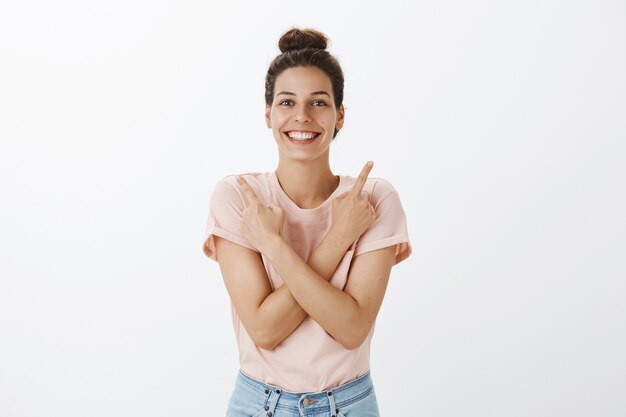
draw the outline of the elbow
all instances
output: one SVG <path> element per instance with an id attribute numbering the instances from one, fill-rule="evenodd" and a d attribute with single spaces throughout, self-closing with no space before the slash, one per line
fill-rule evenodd
<path id="1" fill-rule="evenodd" d="M 265 350 L 270 351 L 274 350 L 277 345 L 278 344 L 273 343 L 270 341 L 266 342 L 262 342 L 259 344 L 256 345 L 261 349 Z"/>
<path id="2" fill-rule="evenodd" d="M 345 349 L 350 350 L 357 349 L 363 344 L 367 337 L 372 326 L 365 326 L 359 322 L 359 325 L 355 325 L 349 326 L 350 331 L 346 332 L 337 340 Z"/>
<path id="3" fill-rule="evenodd" d="M 257 347 L 261 349 L 270 351 L 274 349 L 278 344 L 276 340 L 273 336 L 271 332 L 266 331 L 262 329 L 258 329 L 252 332 L 251 332 L 250 336 Z"/>
<path id="4" fill-rule="evenodd" d="M 341 338 L 343 339 L 338 341 L 345 349 L 350 350 L 356 349 L 362 345 L 365 339 L 364 337 L 357 336 L 353 336 L 351 337 Z"/>

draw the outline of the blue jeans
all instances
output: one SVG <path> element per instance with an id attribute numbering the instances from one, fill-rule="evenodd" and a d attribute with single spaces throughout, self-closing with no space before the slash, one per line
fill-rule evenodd
<path id="1" fill-rule="evenodd" d="M 290 392 L 250 377 L 239 370 L 231 397 L 228 406 L 226 417 L 371 417 L 380 417 L 374 387 L 369 371 L 356 379 L 334 388 L 319 392 Z"/>

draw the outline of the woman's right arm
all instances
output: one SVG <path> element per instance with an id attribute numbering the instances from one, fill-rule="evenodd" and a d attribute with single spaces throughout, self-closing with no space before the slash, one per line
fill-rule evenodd
<path id="1" fill-rule="evenodd" d="M 308 315 L 298 304 L 285 284 L 273 292 L 260 254 L 223 238 L 215 236 L 215 242 L 218 260 L 227 291 L 246 330 L 257 346 L 263 349 L 272 350 L 293 332 Z M 326 280 L 330 280 L 339 263 L 354 240 L 345 238 L 332 226 L 328 233 L 308 259 L 307 264 Z"/>

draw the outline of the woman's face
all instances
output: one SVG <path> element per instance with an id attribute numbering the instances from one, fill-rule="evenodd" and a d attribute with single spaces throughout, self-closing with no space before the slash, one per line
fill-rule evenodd
<path id="1" fill-rule="evenodd" d="M 343 124 L 344 108 L 336 109 L 334 103 L 334 97 L 330 79 L 323 71 L 316 67 L 294 67 L 284 71 L 277 77 L 274 88 L 274 99 L 271 106 L 266 106 L 265 115 L 267 126 L 271 128 L 279 149 L 279 154 L 281 158 L 304 160 L 310 160 L 318 158 L 326 153 L 331 143 L 335 128 L 340 129 Z"/>

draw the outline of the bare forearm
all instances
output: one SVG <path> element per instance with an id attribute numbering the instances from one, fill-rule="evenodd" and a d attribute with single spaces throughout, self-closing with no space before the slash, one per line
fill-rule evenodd
<path id="1" fill-rule="evenodd" d="M 352 340 L 358 340 L 360 335 L 355 334 L 362 327 L 358 325 L 359 317 L 359 305 L 353 297 L 345 292 L 329 283 L 327 279 L 319 274 L 299 257 L 297 253 L 281 238 L 277 238 L 270 247 L 266 254 L 273 266 L 285 281 L 285 283 L 298 305 L 333 337 L 345 346 L 350 345 Z"/>
<path id="2" fill-rule="evenodd" d="M 261 340 L 265 341 L 265 348 L 271 350 L 291 334 L 308 315 L 299 305 L 290 292 L 286 284 L 282 286 L 268 295 L 262 303 L 258 311 L 258 318 L 262 332 Z"/>
<path id="3" fill-rule="evenodd" d="M 306 263 L 316 272 L 327 281 L 329 281 L 341 260 L 350 246 L 353 242 L 339 235 L 332 227 L 320 244 L 310 256 Z"/>
<path id="4" fill-rule="evenodd" d="M 272 349 L 291 334 L 302 322 L 309 315 L 297 302 L 287 285 L 283 285 L 266 297 L 259 309 L 259 317 L 263 322 L 263 327 L 266 333 L 265 337 Z M 352 243 L 340 236 L 331 229 L 319 245 L 309 257 L 306 264 L 322 278 L 327 281 L 332 277 L 339 263 Z"/>

